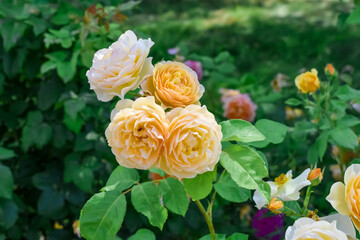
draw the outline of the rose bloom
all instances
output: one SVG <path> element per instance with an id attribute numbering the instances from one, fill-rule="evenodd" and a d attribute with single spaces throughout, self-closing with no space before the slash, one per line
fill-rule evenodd
<path id="1" fill-rule="evenodd" d="M 202 80 L 203 76 L 203 71 L 201 62 L 192 60 L 189 60 L 185 62 L 185 64 L 197 73 L 198 79 L 199 81 Z"/>
<path id="2" fill-rule="evenodd" d="M 90 88 L 94 90 L 99 100 L 104 101 L 110 101 L 114 96 L 118 96 L 123 99 L 125 94 L 129 91 L 138 88 L 139 85 L 143 78 L 151 74 L 153 67 L 151 63 L 152 58 L 147 58 L 151 47 L 154 43 L 149 39 L 146 40 L 142 39 L 137 40 L 136 34 L 129 30 L 120 36 L 119 39 L 108 48 L 102 49 L 96 52 L 93 61 L 91 68 L 87 71 L 86 75 L 90 84 Z"/>
<path id="3" fill-rule="evenodd" d="M 318 221 L 306 217 L 300 218 L 296 220 L 293 226 L 288 227 L 285 234 L 285 240 L 303 240 L 307 239 L 330 240 L 336 239 L 337 240 L 348 240 L 348 236 L 355 239 L 355 231 L 349 219 L 347 219 L 342 216 L 338 214 L 334 214 L 327 217 L 322 218 Z"/>
<path id="4" fill-rule="evenodd" d="M 296 85 L 299 90 L 303 93 L 308 93 L 308 92 L 312 93 L 316 91 L 320 86 L 320 82 L 318 77 L 317 75 L 318 73 L 316 69 L 312 69 L 311 72 L 307 72 L 303 73 L 296 77 L 295 82 Z"/>
<path id="5" fill-rule="evenodd" d="M 312 169 L 309 174 L 308 176 L 308 180 L 311 181 L 317 179 L 319 179 L 321 182 L 323 178 L 323 174 L 321 169 L 319 168 L 314 168 L 316 169 Z"/>
<path id="6" fill-rule="evenodd" d="M 360 231 L 360 198 L 359 194 L 360 190 L 360 164 L 353 164 L 345 170 L 344 183 L 340 182 L 337 182 L 333 184 L 330 190 L 330 194 L 326 198 L 330 203 L 336 211 L 343 215 L 350 215 L 351 218 L 356 228 Z"/>
<path id="7" fill-rule="evenodd" d="M 232 97 L 226 102 L 223 105 L 224 113 L 224 117 L 228 118 L 229 119 L 240 119 L 245 120 L 250 122 L 254 121 L 256 115 L 257 105 L 253 103 L 251 99 L 248 94 L 240 94 Z"/>
<path id="8" fill-rule="evenodd" d="M 205 106 L 201 107 L 196 105 L 191 105 L 184 108 L 176 108 L 167 113 L 166 117 L 169 122 L 168 136 L 164 144 L 165 147 L 164 156 L 157 167 L 163 170 L 168 174 L 180 178 L 192 178 L 199 174 L 209 171 L 212 171 L 217 163 L 218 163 L 221 151 L 221 142 L 222 136 L 221 127 L 216 121 L 213 114 L 209 112 Z"/>
<path id="9" fill-rule="evenodd" d="M 199 100 L 202 96 L 204 92 L 204 87 L 199 83 L 197 75 L 194 71 L 183 63 L 167 61 L 156 64 L 152 75 L 147 78 L 142 85 L 143 91 L 155 97 L 161 104 L 165 108 L 185 107 L 192 104 L 200 104 Z"/>
<path id="10" fill-rule="evenodd" d="M 300 197 L 300 191 L 302 188 L 311 184 L 311 182 L 307 179 L 311 169 L 307 169 L 297 177 L 293 179 L 292 176 L 292 170 L 289 170 L 286 174 L 282 174 L 276 178 L 274 182 L 272 181 L 268 181 L 271 191 L 271 198 L 277 197 L 283 201 L 297 201 Z M 257 208 L 260 209 L 266 205 L 267 203 L 266 199 L 262 196 L 258 190 L 254 191 L 253 199 Z"/>
<path id="11" fill-rule="evenodd" d="M 167 132 L 167 123 L 165 119 L 165 113 L 163 109 L 155 103 L 155 99 L 151 96 L 143 98 L 139 98 L 135 101 L 127 100 L 120 100 L 111 114 L 111 122 L 107 128 L 105 134 L 109 145 L 119 164 L 125 167 L 131 168 L 146 169 L 153 167 L 155 163 L 160 157 L 164 150 L 163 145 Z"/>

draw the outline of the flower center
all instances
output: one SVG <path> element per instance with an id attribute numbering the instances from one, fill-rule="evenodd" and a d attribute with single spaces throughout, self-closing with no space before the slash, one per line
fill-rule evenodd
<path id="1" fill-rule="evenodd" d="M 283 174 L 279 174 L 281 175 L 275 178 L 275 183 L 280 186 L 281 186 L 286 183 L 286 182 L 290 180 L 289 176 L 288 178 L 286 174 L 282 173 Z"/>

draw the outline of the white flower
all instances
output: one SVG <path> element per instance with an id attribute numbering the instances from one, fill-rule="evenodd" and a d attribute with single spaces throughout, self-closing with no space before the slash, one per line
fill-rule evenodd
<path id="1" fill-rule="evenodd" d="M 348 240 L 347 235 L 352 238 L 356 239 L 355 230 L 351 223 L 349 217 L 342 216 L 339 214 L 335 214 L 330 216 L 321 218 L 319 222 L 307 217 L 300 218 L 296 220 L 293 226 L 288 227 L 285 234 L 285 240 L 299 240 L 306 239 L 329 240 Z"/>
<path id="2" fill-rule="evenodd" d="M 298 200 L 300 196 L 300 192 L 299 192 L 302 188 L 311 184 L 311 182 L 307 179 L 311 169 L 306 169 L 303 173 L 296 178 L 292 180 L 292 172 L 290 169 L 286 174 L 282 174 L 273 181 L 266 182 L 270 185 L 271 191 L 271 198 L 276 197 L 284 201 L 294 201 Z M 267 203 L 266 199 L 262 196 L 257 189 L 254 194 L 253 199 L 255 201 L 257 209 L 260 209 L 266 205 Z"/>
<path id="3" fill-rule="evenodd" d="M 129 91 L 136 89 L 144 78 L 152 74 L 153 67 L 151 62 L 152 58 L 148 58 L 148 56 L 150 49 L 154 43 L 149 39 L 145 40 L 140 38 L 139 41 L 133 31 L 128 30 L 118 38 L 119 39 L 108 48 L 102 49 L 96 52 L 93 60 L 93 64 L 86 74 L 87 77 L 90 84 L 90 88 L 94 90 L 99 100 L 104 101 L 110 101 L 114 96 L 118 96 L 123 99 L 125 94 Z"/>

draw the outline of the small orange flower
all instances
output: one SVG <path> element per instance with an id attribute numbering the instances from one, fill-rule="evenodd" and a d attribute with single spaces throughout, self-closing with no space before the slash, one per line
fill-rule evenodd
<path id="1" fill-rule="evenodd" d="M 268 209 L 274 213 L 279 214 L 277 213 L 281 213 L 278 210 L 284 207 L 284 205 L 283 201 L 282 201 L 276 197 L 274 197 L 274 199 L 273 197 L 268 205 Z"/>
<path id="2" fill-rule="evenodd" d="M 333 65 L 331 64 L 327 64 L 325 68 L 325 72 L 326 74 L 335 75 L 335 69 Z"/>
<path id="3" fill-rule="evenodd" d="M 321 169 L 319 168 L 315 168 L 317 169 L 312 169 L 308 176 L 308 180 L 311 181 L 317 178 L 319 178 L 320 182 L 323 178 L 323 175 Z"/>

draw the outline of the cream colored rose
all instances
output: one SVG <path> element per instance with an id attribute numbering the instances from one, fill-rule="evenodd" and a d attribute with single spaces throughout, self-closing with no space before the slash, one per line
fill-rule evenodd
<path id="1" fill-rule="evenodd" d="M 94 90 L 99 100 L 104 101 L 110 101 L 114 96 L 118 96 L 123 99 L 125 94 L 129 91 L 137 88 L 142 80 L 147 76 L 152 73 L 153 67 L 151 62 L 152 58 L 147 58 L 151 47 L 154 43 L 149 39 L 146 40 L 142 39 L 137 40 L 136 36 L 130 29 L 119 37 L 119 39 L 108 48 L 102 49 L 96 52 L 93 61 L 91 68 L 87 71 L 86 75 L 90 84 L 90 88 Z"/>
<path id="2" fill-rule="evenodd" d="M 160 102 L 163 107 L 167 108 L 184 107 L 193 104 L 199 104 L 199 101 L 202 96 L 204 91 L 204 87 L 199 83 L 197 75 L 193 70 L 184 64 L 179 62 L 174 62 L 169 61 L 156 64 L 153 73 L 153 75 L 148 77 L 141 86 L 142 86 L 143 91 L 153 96 Z"/>
<path id="3" fill-rule="evenodd" d="M 172 175 L 180 179 L 183 178 L 192 178 L 199 174 L 209 171 L 212 171 L 217 163 L 218 163 L 221 151 L 221 141 L 222 137 L 221 126 L 218 125 L 213 115 L 209 112 L 205 106 L 201 107 L 196 105 L 190 105 L 185 108 L 176 108 L 167 113 L 166 117 L 169 121 L 168 136 L 164 144 L 165 148 L 164 157 L 159 163 L 159 167 L 170 175 Z"/>
<path id="4" fill-rule="evenodd" d="M 331 204 L 335 210 L 337 210 L 340 214 L 345 215 L 350 215 L 351 218 L 356 228 L 360 231 L 360 164 L 353 164 L 345 171 L 344 183 L 340 182 L 337 182 L 333 184 L 330 190 L 330 194 L 326 198 Z"/>
<path id="5" fill-rule="evenodd" d="M 168 126 L 165 117 L 165 113 L 163 109 L 155 103 L 155 99 L 152 97 L 148 97 L 144 98 L 139 98 L 135 101 L 127 100 L 120 100 L 111 114 L 111 122 L 106 130 L 105 134 L 109 145 L 119 164 L 129 168 L 148 169 L 154 166 L 164 150 L 163 144 L 166 137 Z"/>
<path id="6" fill-rule="evenodd" d="M 320 219 L 320 221 L 316 221 L 310 218 L 305 217 L 297 219 L 293 226 L 288 227 L 285 234 L 285 240 L 303 240 L 307 239 L 328 240 L 348 240 L 347 234 L 345 231 L 348 229 L 342 229 L 342 222 L 345 220 L 340 217 L 336 220 L 330 219 Z"/>

